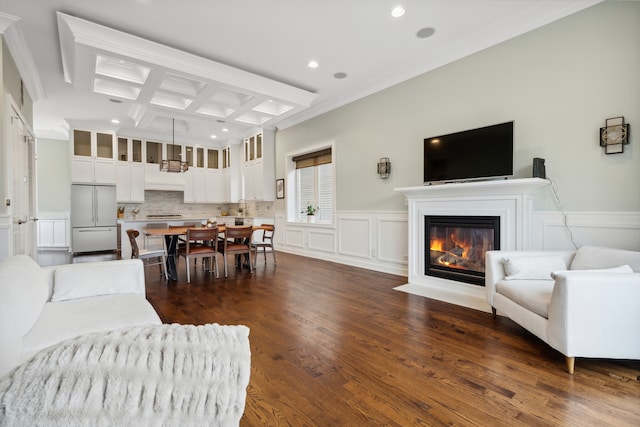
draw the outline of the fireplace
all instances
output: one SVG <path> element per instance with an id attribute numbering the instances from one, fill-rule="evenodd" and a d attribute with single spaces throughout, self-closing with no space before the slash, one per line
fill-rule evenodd
<path id="1" fill-rule="evenodd" d="M 410 187 L 396 189 L 408 198 L 408 282 L 403 290 L 435 299 L 488 312 L 492 310 L 486 299 L 484 286 L 478 286 L 477 276 L 484 273 L 475 271 L 475 284 L 461 281 L 457 276 L 455 280 L 435 276 L 426 273 L 428 263 L 430 272 L 455 272 L 460 269 L 451 269 L 447 270 L 431 268 L 430 255 L 428 255 L 430 237 L 425 228 L 425 216 L 430 215 L 462 217 L 490 217 L 499 218 L 499 228 L 493 238 L 495 246 L 501 250 L 527 250 L 542 247 L 540 236 L 533 236 L 533 202 L 541 196 L 550 197 L 550 181 L 537 178 L 524 178 Z"/>
<path id="2" fill-rule="evenodd" d="M 500 216 L 455 216 L 425 215 L 425 274 L 432 276 L 484 286 L 485 268 L 485 253 L 489 250 L 500 249 Z"/>

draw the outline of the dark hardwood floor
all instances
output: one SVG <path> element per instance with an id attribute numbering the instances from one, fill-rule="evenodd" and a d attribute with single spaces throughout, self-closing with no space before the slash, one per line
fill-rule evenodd
<path id="1" fill-rule="evenodd" d="M 640 426 L 640 361 L 626 361 L 577 359 L 575 375 L 566 373 L 564 357 L 508 319 L 477 311 L 393 290 L 406 278 L 278 252 L 278 263 L 275 267 L 269 257 L 266 266 L 261 258 L 253 275 L 246 270 L 231 270 L 228 278 L 217 279 L 198 268 L 192 270 L 192 282 L 187 284 L 184 260 L 179 264 L 179 282 L 165 282 L 154 267 L 147 269 L 147 296 L 165 322 L 243 324 L 251 328 L 252 370 L 242 426 L 422 426 L 443 425 L 475 426 L 551 425 L 583 426 L 590 425 Z"/>

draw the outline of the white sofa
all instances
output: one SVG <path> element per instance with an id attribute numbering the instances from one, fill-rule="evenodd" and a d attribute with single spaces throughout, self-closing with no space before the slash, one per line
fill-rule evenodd
<path id="1" fill-rule="evenodd" d="M 620 359 L 640 359 L 640 269 L 640 252 L 584 246 L 576 251 L 488 251 L 486 259 L 486 298 L 495 313 L 506 316 L 537 336 L 566 357 L 568 371 L 573 374 L 576 357 Z"/>
<path id="2" fill-rule="evenodd" d="M 146 299 L 143 263 L 139 259 L 63 265 L 51 267 L 41 267 L 29 256 L 12 256 L 0 262 L 0 378 L 41 350 L 64 340 L 92 332 L 109 331 L 127 327 L 162 323 L 156 312 Z"/>

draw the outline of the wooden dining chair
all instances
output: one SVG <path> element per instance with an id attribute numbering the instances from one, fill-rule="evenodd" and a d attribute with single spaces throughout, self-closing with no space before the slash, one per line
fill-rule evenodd
<path id="1" fill-rule="evenodd" d="M 191 228 L 187 230 L 185 246 L 178 249 L 178 257 L 185 257 L 187 274 L 187 281 L 190 282 L 190 259 L 203 258 L 203 269 L 205 265 L 204 258 L 210 259 L 210 263 L 209 272 L 213 268 L 218 279 L 219 278 L 217 261 L 218 247 L 218 228 Z"/>
<path id="2" fill-rule="evenodd" d="M 273 245 L 273 240 L 275 232 L 275 226 L 271 224 L 264 224 L 260 226 L 263 231 L 261 240 L 256 240 L 251 243 L 251 247 L 254 251 L 254 269 L 257 263 L 258 250 L 262 248 L 265 264 L 267 259 L 266 253 L 268 248 L 273 256 L 273 263 L 276 264 L 276 258 L 275 251 Z"/>
<path id="3" fill-rule="evenodd" d="M 223 254 L 224 264 L 224 269 L 225 277 L 228 277 L 228 268 L 227 261 L 229 256 L 234 255 L 248 255 L 248 265 L 251 274 L 253 271 L 253 265 L 251 261 L 251 242 L 253 230 L 253 226 L 248 226 L 246 227 L 225 227 L 225 237 L 221 244 L 218 247 L 218 251 Z"/>
<path id="4" fill-rule="evenodd" d="M 126 232 L 129 238 L 130 244 L 131 244 L 132 254 L 131 258 L 142 260 L 145 266 L 160 265 L 160 270 L 167 280 L 168 278 L 166 267 L 166 254 L 164 249 L 139 249 L 136 238 L 140 235 L 139 231 L 132 229 L 128 229 Z"/>
<path id="5" fill-rule="evenodd" d="M 164 237 L 156 235 L 150 235 L 145 233 L 144 240 L 144 249 L 156 249 L 160 247 L 164 248 Z M 154 223 L 156 222 L 151 222 L 146 225 L 146 229 L 164 229 L 168 227 L 168 225 L 166 222 L 162 222 Z"/>

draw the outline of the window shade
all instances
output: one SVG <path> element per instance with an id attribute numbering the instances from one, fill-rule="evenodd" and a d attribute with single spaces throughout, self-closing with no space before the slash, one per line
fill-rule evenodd
<path id="1" fill-rule="evenodd" d="M 292 159 L 296 164 L 296 169 L 300 169 L 305 168 L 326 164 L 330 164 L 332 161 L 332 153 L 331 148 L 305 154 L 293 157 Z"/>

